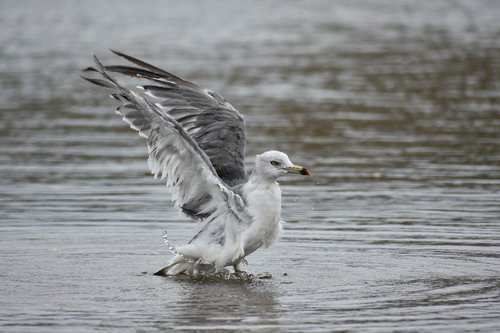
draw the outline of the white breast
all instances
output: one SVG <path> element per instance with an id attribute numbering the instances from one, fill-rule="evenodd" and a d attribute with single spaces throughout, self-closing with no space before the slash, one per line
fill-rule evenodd
<path id="1" fill-rule="evenodd" d="M 246 256 L 262 246 L 267 247 L 277 238 L 281 230 L 280 219 L 281 221 L 281 191 L 277 182 L 256 183 L 250 182 L 245 185 L 243 191 L 245 196 L 248 212 L 252 216 L 253 221 L 249 228 L 245 231 L 243 238 L 245 253 Z"/>

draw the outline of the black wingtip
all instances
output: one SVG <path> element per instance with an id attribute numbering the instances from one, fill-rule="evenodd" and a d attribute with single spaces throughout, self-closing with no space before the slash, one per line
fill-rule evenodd
<path id="1" fill-rule="evenodd" d="M 94 53 L 93 58 L 93 59 L 96 64 L 100 70 L 100 71 L 104 72 L 104 66 L 97 56 Z"/>
<path id="2" fill-rule="evenodd" d="M 92 83 L 96 85 L 111 89 L 116 89 L 116 86 L 111 83 L 108 82 L 100 79 L 89 78 L 81 75 L 80 77 L 86 80 L 87 81 Z"/>
<path id="3" fill-rule="evenodd" d="M 171 78 L 173 78 L 177 80 L 184 81 L 183 79 L 172 74 L 160 68 L 145 62 L 141 60 L 131 56 L 119 51 L 113 49 L 109 49 L 111 52 L 125 59 L 130 62 L 135 64 L 139 66 L 156 74 L 161 75 L 167 76 Z"/>
<path id="4" fill-rule="evenodd" d="M 98 70 L 93 67 L 88 67 L 81 70 L 84 72 L 99 72 Z"/>
<path id="5" fill-rule="evenodd" d="M 111 49 L 110 47 L 109 51 L 121 57 L 127 58 L 126 57 L 128 56 L 123 53 L 114 49 Z"/>
<path id="6" fill-rule="evenodd" d="M 153 275 L 158 276 L 166 276 L 166 272 L 168 268 L 169 267 L 166 267 L 162 269 L 153 274 Z"/>

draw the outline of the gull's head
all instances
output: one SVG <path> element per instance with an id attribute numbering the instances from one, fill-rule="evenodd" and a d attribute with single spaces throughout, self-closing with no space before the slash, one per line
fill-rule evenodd
<path id="1" fill-rule="evenodd" d="M 299 165 L 295 165 L 291 162 L 286 154 L 278 151 L 268 151 L 262 154 L 256 156 L 256 161 L 255 172 L 260 175 L 270 179 L 275 179 L 288 173 L 296 173 L 304 175 L 310 175 L 309 170 Z"/>

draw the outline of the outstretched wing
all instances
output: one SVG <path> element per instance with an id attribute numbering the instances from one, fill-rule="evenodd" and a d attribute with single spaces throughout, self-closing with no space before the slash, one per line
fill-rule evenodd
<path id="1" fill-rule="evenodd" d="M 201 88 L 195 84 L 142 61 L 117 51 L 111 51 L 140 67 L 116 65 L 104 67 L 106 71 L 119 73 L 135 77 L 147 78 L 152 84 L 139 86 L 148 97 L 150 101 L 154 103 L 180 124 L 188 134 L 206 154 L 221 179 L 231 186 L 241 183 L 246 177 L 244 166 L 245 142 L 245 128 L 243 116 L 218 93 Z"/>
<path id="2" fill-rule="evenodd" d="M 141 95 L 122 86 L 107 73 L 106 69 L 96 57 L 94 57 L 98 69 L 88 67 L 87 71 L 96 71 L 104 78 L 102 79 L 84 77 L 87 81 L 114 90 L 112 97 L 121 102 L 116 111 L 131 128 L 147 139 L 149 154 L 148 164 L 152 174 L 166 180 L 167 186 L 171 189 L 173 202 L 180 208 L 189 207 L 193 210 L 187 213 L 193 218 L 214 217 L 229 209 L 235 212 L 241 210 L 243 202 L 240 196 L 234 192 L 221 180 L 206 154 L 178 122 L 168 112 Z"/>

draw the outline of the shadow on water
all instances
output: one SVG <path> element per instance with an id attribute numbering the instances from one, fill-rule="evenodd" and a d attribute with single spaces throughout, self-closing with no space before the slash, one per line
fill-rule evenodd
<path id="1" fill-rule="evenodd" d="M 166 303 L 168 317 L 166 321 L 158 320 L 152 325 L 157 328 L 173 328 L 180 331 L 215 330 L 221 330 L 225 331 L 250 329 L 254 330 L 271 329 L 277 332 L 282 331 L 279 327 L 283 310 L 279 301 L 276 282 L 268 279 L 264 281 L 257 278 L 236 279 L 218 278 L 203 278 L 191 279 L 175 277 L 171 278 L 165 278 L 166 288 L 172 288 L 172 283 L 181 295 L 175 304 Z"/>

